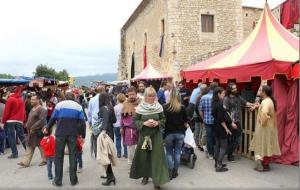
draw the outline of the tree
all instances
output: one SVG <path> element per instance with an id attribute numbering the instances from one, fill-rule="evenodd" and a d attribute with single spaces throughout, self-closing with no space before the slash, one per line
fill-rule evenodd
<path id="1" fill-rule="evenodd" d="M 52 78 L 56 78 L 57 73 L 56 73 L 55 69 L 52 68 L 47 66 L 48 65 L 46 65 L 40 64 L 42 65 L 38 65 L 36 68 L 35 74 L 34 72 L 35 77 L 41 77 Z"/>
<path id="2" fill-rule="evenodd" d="M 44 77 L 54 79 L 60 80 L 67 81 L 69 77 L 67 70 L 63 69 L 63 70 L 58 72 L 54 69 L 45 65 L 41 64 L 36 67 L 36 71 L 34 72 L 34 76 L 37 77 Z"/>
<path id="3" fill-rule="evenodd" d="M 0 72 L 0 78 L 5 79 L 13 79 L 14 77 L 12 75 L 8 74 L 1 74 Z"/>
<path id="4" fill-rule="evenodd" d="M 67 71 L 68 70 L 63 69 L 63 70 L 57 73 L 57 79 L 63 81 L 68 81 L 69 77 L 69 75 Z"/>

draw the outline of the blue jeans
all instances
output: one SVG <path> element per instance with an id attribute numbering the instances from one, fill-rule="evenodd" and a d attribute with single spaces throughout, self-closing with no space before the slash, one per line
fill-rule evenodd
<path id="1" fill-rule="evenodd" d="M 79 168 L 82 168 L 83 166 L 82 153 L 83 152 L 78 152 L 77 150 L 76 158 L 77 156 L 77 160 L 76 161 Z"/>
<path id="2" fill-rule="evenodd" d="M 117 154 L 120 155 L 121 155 L 122 151 L 121 144 L 122 139 L 121 138 L 120 127 L 114 127 L 113 130 L 114 128 L 114 132 L 116 140 L 116 144 Z M 128 155 L 127 152 L 127 146 L 123 144 L 124 151 L 124 155 L 128 156 L 126 155 Z"/>
<path id="3" fill-rule="evenodd" d="M 208 152 L 210 155 L 214 155 L 214 147 L 215 143 L 214 132 L 214 125 L 205 124 L 206 132 L 207 148 Z"/>
<path id="4" fill-rule="evenodd" d="M 174 169 L 178 169 L 178 168 L 180 164 L 180 157 L 181 149 L 183 145 L 184 141 L 184 134 L 176 133 L 175 134 L 171 134 L 167 135 L 165 139 L 165 143 L 167 155 L 168 166 L 170 170 Z"/>
<path id="5" fill-rule="evenodd" d="M 17 134 L 17 136 L 23 145 L 25 144 L 25 137 L 23 128 L 21 123 L 15 122 L 11 122 L 13 123 L 6 123 L 5 127 L 8 137 L 8 139 L 9 145 L 12 151 L 12 155 L 14 156 L 18 156 L 18 152 L 16 144 L 16 136 Z M 16 133 L 16 135 L 14 134 Z"/>
<path id="6" fill-rule="evenodd" d="M 4 130 L 0 128 L 0 153 L 4 153 L 5 148 L 6 134 Z"/>
<path id="7" fill-rule="evenodd" d="M 47 159 L 47 168 L 48 178 L 53 178 L 52 169 L 52 165 L 54 161 L 54 157 L 50 157 L 48 158 Z"/>

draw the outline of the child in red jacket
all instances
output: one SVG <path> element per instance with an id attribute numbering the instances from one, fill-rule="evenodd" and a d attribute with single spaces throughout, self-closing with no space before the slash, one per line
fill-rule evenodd
<path id="1" fill-rule="evenodd" d="M 40 143 L 40 145 L 44 152 L 44 154 L 47 160 L 47 167 L 48 179 L 51 180 L 53 179 L 52 170 L 52 163 L 54 162 L 55 154 L 55 137 L 53 135 L 49 135 L 44 137 L 43 138 Z"/>
<path id="2" fill-rule="evenodd" d="M 79 135 L 78 134 L 76 145 L 77 150 L 76 155 L 77 159 L 76 157 L 77 164 L 75 165 L 78 165 L 78 169 L 77 172 L 80 173 L 82 172 L 83 162 L 82 157 L 83 149 L 83 145 L 84 143 L 82 137 Z"/>

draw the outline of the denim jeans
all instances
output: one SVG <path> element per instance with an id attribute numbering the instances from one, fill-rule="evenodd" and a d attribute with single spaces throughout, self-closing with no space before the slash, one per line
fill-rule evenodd
<path id="1" fill-rule="evenodd" d="M 170 170 L 174 169 L 178 169 L 178 168 L 180 164 L 180 157 L 181 149 L 183 145 L 184 141 L 184 134 L 176 133 L 175 134 L 171 134 L 167 135 L 165 139 L 165 143 L 167 155 L 168 166 Z"/>
<path id="2" fill-rule="evenodd" d="M 114 132 L 116 140 L 116 144 L 117 154 L 120 155 L 121 155 L 122 151 L 121 142 L 122 140 L 120 131 L 120 127 L 114 127 L 113 130 L 114 128 Z M 125 155 L 127 156 L 128 155 L 127 150 L 127 146 L 123 144 L 124 154 Z"/>
<path id="3" fill-rule="evenodd" d="M 48 158 L 47 159 L 47 170 L 48 178 L 53 178 L 52 169 L 52 165 L 54 161 L 54 157 L 50 157 Z"/>
<path id="4" fill-rule="evenodd" d="M 5 148 L 6 134 L 4 130 L 0 129 L 1 136 L 0 134 L 1 137 L 0 138 L 0 153 L 4 153 Z"/>
<path id="5" fill-rule="evenodd" d="M 78 152 L 77 150 L 76 158 L 76 162 L 77 164 L 76 165 L 80 168 L 84 167 L 83 166 L 82 153 L 83 152 Z"/>
<path id="6" fill-rule="evenodd" d="M 214 131 L 214 125 L 205 124 L 206 132 L 207 148 L 208 152 L 210 155 L 214 155 L 214 146 L 215 142 Z"/>
<path id="7" fill-rule="evenodd" d="M 68 146 L 69 154 L 69 175 L 71 183 L 71 184 L 75 184 L 78 180 L 77 175 L 76 156 L 76 144 L 77 138 L 76 136 L 72 136 L 60 137 L 57 136 L 55 142 L 56 142 L 56 146 L 55 150 L 56 154 L 55 159 L 55 177 L 54 182 L 59 185 L 63 184 L 62 183 L 63 173 L 63 168 L 64 156 L 65 148 L 66 144 Z"/>
<path id="8" fill-rule="evenodd" d="M 16 136 L 18 137 L 22 144 L 25 144 L 25 139 L 24 130 L 21 123 L 16 122 L 12 122 L 10 123 L 6 123 L 5 127 L 8 137 L 8 139 L 9 145 L 12 151 L 12 155 L 14 156 L 18 156 L 18 152 L 16 144 Z"/>

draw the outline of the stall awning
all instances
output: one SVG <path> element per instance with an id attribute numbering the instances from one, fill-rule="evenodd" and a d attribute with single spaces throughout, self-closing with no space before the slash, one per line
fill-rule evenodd
<path id="1" fill-rule="evenodd" d="M 172 78 L 172 76 L 166 75 L 164 75 L 159 72 L 150 64 L 148 64 L 144 70 L 138 75 L 132 79 L 131 79 L 132 81 L 147 80 L 154 80 L 165 79 Z"/>
<path id="2" fill-rule="evenodd" d="M 224 52 L 199 63 L 191 66 L 181 72 L 181 76 L 188 81 L 192 80 L 197 81 L 200 79 L 205 81 L 207 78 L 210 82 L 214 79 L 218 79 L 222 82 L 225 82 L 229 79 L 235 79 L 241 82 L 251 81 L 251 77 L 260 77 L 264 80 L 273 79 L 275 74 L 286 74 L 289 79 L 291 75 L 292 64 L 299 60 L 299 39 L 287 30 L 276 20 L 267 4 L 266 4 L 263 12 L 255 28 L 252 32 L 243 42 Z"/>

